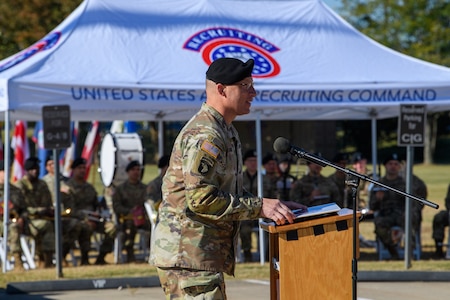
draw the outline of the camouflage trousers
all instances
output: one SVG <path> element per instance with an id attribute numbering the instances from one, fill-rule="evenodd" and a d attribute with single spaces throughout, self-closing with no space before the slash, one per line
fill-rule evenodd
<path id="1" fill-rule="evenodd" d="M 22 252 L 20 242 L 20 235 L 22 230 L 21 230 L 20 226 L 16 223 L 10 223 L 8 226 L 8 243 L 10 248 L 10 252 L 13 253 L 20 253 Z M 2 222 L 0 228 L 1 226 L 0 232 L 0 236 L 3 236 L 3 220 L 1 220 Z"/>
<path id="2" fill-rule="evenodd" d="M 386 247 L 390 247 L 395 246 L 392 236 L 391 228 L 397 226 L 403 228 L 403 221 L 402 216 L 392 214 L 392 215 L 383 216 L 379 216 L 375 217 L 374 221 L 375 225 L 375 232 L 377 236 Z"/>
<path id="3" fill-rule="evenodd" d="M 158 267 L 157 270 L 162 287 L 166 296 L 166 300 L 226 300 L 224 276 L 222 272 L 212 272 L 199 270 L 176 268 L 162 268 Z"/>
<path id="4" fill-rule="evenodd" d="M 433 221 L 433 229 L 432 236 L 434 240 L 443 241 L 445 236 L 445 226 L 449 226 L 449 222 L 450 216 L 448 211 L 440 211 L 434 216 Z"/>
<path id="5" fill-rule="evenodd" d="M 100 247 L 100 252 L 103 253 L 108 253 L 112 251 L 113 250 L 114 240 L 117 234 L 117 229 L 115 224 L 111 221 L 104 221 L 106 222 L 102 223 L 96 228 L 96 232 L 103 234 L 104 234 L 104 239 L 103 237 L 102 243 Z"/>
<path id="6" fill-rule="evenodd" d="M 54 252 L 55 246 L 55 237 L 54 226 L 53 221 L 41 219 L 33 219 L 28 221 L 28 230 L 30 234 L 36 242 L 36 250 L 37 254 L 41 254 L 43 252 Z"/>

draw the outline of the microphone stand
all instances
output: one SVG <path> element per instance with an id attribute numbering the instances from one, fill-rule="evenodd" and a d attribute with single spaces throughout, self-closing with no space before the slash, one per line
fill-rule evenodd
<path id="1" fill-rule="evenodd" d="M 356 219 L 357 215 L 356 212 L 357 208 L 356 199 L 357 189 L 360 180 L 368 181 L 389 190 L 415 200 L 425 205 L 438 209 L 439 205 L 425 199 L 417 197 L 386 185 L 367 176 L 346 168 L 341 167 L 318 156 L 309 153 L 303 150 L 303 149 L 291 147 L 290 153 L 298 157 L 319 165 L 323 167 L 330 166 L 337 170 L 344 172 L 347 175 L 346 184 L 351 187 L 352 191 L 353 205 L 353 248 L 352 271 L 352 299 L 357 300 L 357 250 L 357 240 Z"/>

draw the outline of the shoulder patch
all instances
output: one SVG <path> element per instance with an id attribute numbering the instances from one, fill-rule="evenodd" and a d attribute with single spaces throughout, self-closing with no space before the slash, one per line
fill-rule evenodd
<path id="1" fill-rule="evenodd" d="M 212 157 L 217 158 L 217 155 L 218 157 L 220 151 L 219 151 L 218 147 L 217 147 L 209 141 L 207 140 L 206 140 L 202 143 L 201 148 L 201 150 L 205 151 L 207 153 L 212 156 Z"/>
<path id="2" fill-rule="evenodd" d="M 198 167 L 198 171 L 200 174 L 204 176 L 209 173 L 211 169 L 212 169 L 214 164 L 212 160 L 207 158 L 208 157 L 202 157 L 199 163 Z"/>

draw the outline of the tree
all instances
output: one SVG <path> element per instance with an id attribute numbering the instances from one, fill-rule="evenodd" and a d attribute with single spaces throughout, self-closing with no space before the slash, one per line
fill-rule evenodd
<path id="1" fill-rule="evenodd" d="M 340 11 L 341 15 L 360 31 L 380 43 L 404 54 L 441 65 L 450 66 L 450 42 L 448 38 L 450 34 L 450 2 L 441 0 L 417 0 L 413 1 L 393 0 L 342 0 Z M 428 120 L 426 126 L 426 138 L 424 152 L 424 163 L 432 163 L 438 131 L 437 126 L 439 118 L 446 117 L 447 113 L 428 114 Z M 392 130 L 396 130 L 395 126 Z"/>
<path id="2" fill-rule="evenodd" d="M 14 54 L 26 48 L 42 38 L 66 18 L 83 0 L 21 0 L 19 1 L 0 1 L 0 58 L 4 58 Z"/>

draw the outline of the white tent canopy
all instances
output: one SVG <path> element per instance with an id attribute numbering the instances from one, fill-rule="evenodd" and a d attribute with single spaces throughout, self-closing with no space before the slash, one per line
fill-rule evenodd
<path id="1" fill-rule="evenodd" d="M 252 113 L 240 119 L 255 119 L 257 114 L 263 120 L 369 119 L 369 113 L 376 112 L 376 119 L 397 116 L 399 104 L 427 104 L 427 111 L 450 110 L 450 69 L 406 56 L 382 46 L 358 32 L 319 0 L 303 1 L 170 0 L 135 1 L 107 0 L 86 0 L 60 25 L 40 41 L 18 54 L 0 61 L 0 111 L 10 111 L 11 119 L 41 120 L 41 107 L 45 105 L 70 105 L 72 120 L 124 120 L 181 120 L 190 118 L 204 100 L 204 77 L 208 63 L 218 57 L 231 56 L 244 59 L 254 58 L 256 62 L 254 75 L 258 94 L 252 106 Z"/>

